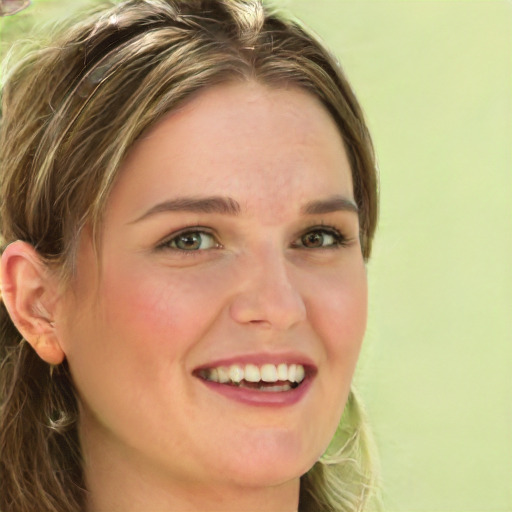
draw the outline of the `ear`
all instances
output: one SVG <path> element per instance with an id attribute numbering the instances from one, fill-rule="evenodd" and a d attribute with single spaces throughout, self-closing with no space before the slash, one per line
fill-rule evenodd
<path id="1" fill-rule="evenodd" d="M 51 364 L 60 364 L 63 360 L 65 355 L 60 345 L 52 318 L 58 296 L 58 284 L 57 279 L 50 271 L 38 253 L 29 243 L 17 241 L 10 244 L 5 250 L 1 259 L 1 289 L 2 299 L 14 324 L 24 338 L 44 361 Z"/>

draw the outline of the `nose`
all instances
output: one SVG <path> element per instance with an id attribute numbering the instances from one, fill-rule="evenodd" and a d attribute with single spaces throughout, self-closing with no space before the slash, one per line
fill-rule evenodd
<path id="1" fill-rule="evenodd" d="M 230 314 L 233 320 L 240 324 L 252 325 L 279 330 L 286 330 L 305 320 L 307 315 L 306 306 L 302 296 L 296 285 L 290 278 L 286 260 L 281 256 L 267 254 L 266 257 L 248 259 L 240 270 L 240 277 L 238 290 L 230 305 Z"/>

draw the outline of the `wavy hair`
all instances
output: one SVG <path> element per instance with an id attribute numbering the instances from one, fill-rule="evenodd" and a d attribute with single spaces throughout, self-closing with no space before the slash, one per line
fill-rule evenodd
<path id="1" fill-rule="evenodd" d="M 0 128 L 0 216 L 1 250 L 16 239 L 31 243 L 46 262 L 61 273 L 63 282 L 73 275 L 77 243 L 84 225 L 90 225 L 97 241 L 104 209 L 124 156 L 142 132 L 204 88 L 232 80 L 252 80 L 274 87 L 293 85 L 303 88 L 321 100 L 337 123 L 351 163 L 355 199 L 359 208 L 361 245 L 365 261 L 369 258 L 377 220 L 377 180 L 372 142 L 360 107 L 340 67 L 323 45 L 299 24 L 257 0 L 130 0 L 103 6 L 67 28 L 43 47 L 29 52 L 10 69 L 2 89 Z M 78 434 L 78 400 L 67 363 L 52 368 L 40 359 L 14 327 L 3 304 L 0 308 L 0 511 L 5 512 L 78 512 L 83 510 L 86 495 Z M 376 485 L 370 435 L 362 408 L 353 389 L 331 449 L 301 479 L 300 512 L 352 512 L 364 510 Z"/>

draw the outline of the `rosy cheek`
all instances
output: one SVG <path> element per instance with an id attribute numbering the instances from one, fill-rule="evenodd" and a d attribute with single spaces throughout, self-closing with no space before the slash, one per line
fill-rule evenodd
<path id="1" fill-rule="evenodd" d="M 324 339 L 328 342 L 327 350 L 333 355 L 338 356 L 342 353 L 344 358 L 347 358 L 355 364 L 364 335 L 366 327 L 367 313 L 367 289 L 366 274 L 355 268 L 353 272 L 342 273 L 331 281 L 331 287 L 326 291 L 323 302 L 319 305 L 320 309 L 317 313 L 318 321 L 325 335 Z"/>
<path id="2" fill-rule="evenodd" d="M 174 351 L 183 350 L 183 344 L 192 344 L 201 332 L 201 325 L 207 323 L 207 316 L 215 307 L 215 289 L 206 274 L 196 275 L 190 272 L 178 272 L 156 265 L 144 268 L 131 265 L 130 272 L 118 272 L 105 282 L 104 287 L 105 307 L 108 311 L 106 320 L 110 325 L 125 326 L 121 328 L 138 348 L 136 350 L 145 351 L 150 348 L 160 350 L 169 356 Z"/>

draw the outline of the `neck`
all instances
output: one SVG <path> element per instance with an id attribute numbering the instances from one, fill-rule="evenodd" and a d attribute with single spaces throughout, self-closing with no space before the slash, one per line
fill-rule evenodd
<path id="1" fill-rule="evenodd" d="M 169 486 L 165 489 L 137 486 L 137 492 L 132 492 L 135 488 L 128 489 L 123 486 L 114 487 L 115 483 L 108 490 L 103 482 L 102 487 L 92 487 L 86 512 L 139 512 L 147 510 L 157 510 L 161 512 L 220 512 L 238 512 L 242 510 L 248 512 L 298 512 L 298 484 L 297 490 L 291 493 L 280 488 L 269 489 L 225 488 L 210 488 L 198 485 L 194 487 L 175 487 Z"/>
<path id="2" fill-rule="evenodd" d="M 238 512 L 242 510 L 248 512 L 298 512 L 299 480 L 273 487 L 255 488 L 248 487 L 210 484 L 185 484 L 169 481 L 166 485 L 142 474 L 131 475 L 124 471 L 108 475 L 101 473 L 86 476 L 89 492 L 88 512 L 140 512 L 146 510 L 157 510 L 161 512 L 222 512 Z"/>

